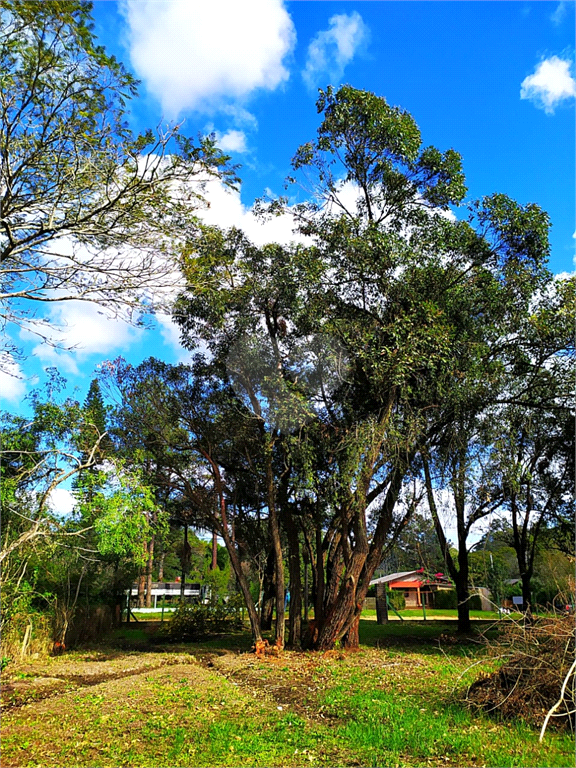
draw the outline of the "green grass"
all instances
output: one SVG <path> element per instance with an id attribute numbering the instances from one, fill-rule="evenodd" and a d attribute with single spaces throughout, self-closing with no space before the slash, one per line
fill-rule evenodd
<path id="1" fill-rule="evenodd" d="M 161 611 L 154 612 L 148 613 L 140 613 L 136 610 L 134 611 L 129 623 L 132 624 L 136 624 L 140 622 L 153 621 L 162 621 L 162 615 Z M 168 610 L 164 612 L 164 621 L 170 620 L 173 612 Z M 137 617 L 134 620 L 134 614 Z"/>
<path id="2" fill-rule="evenodd" d="M 513 613 L 509 615 L 499 615 L 497 611 L 488 611 L 470 610 L 470 616 L 472 619 L 493 620 L 507 620 L 512 619 L 517 620 L 522 617 L 522 613 Z M 427 619 L 457 619 L 458 613 L 456 609 L 432 609 L 426 608 L 426 615 Z M 424 620 L 423 612 L 421 608 L 417 609 L 409 608 L 411 609 L 403 609 L 398 612 L 404 619 L 415 619 Z M 365 609 L 362 613 L 362 617 L 376 617 L 376 610 L 372 609 Z M 396 620 L 397 616 L 393 610 L 389 610 L 389 616 L 391 620 Z"/>
<path id="3" fill-rule="evenodd" d="M 477 676 L 479 667 L 470 665 L 483 659 L 482 647 L 470 637 L 445 646 L 442 639 L 455 634 L 455 621 L 377 623 L 364 619 L 360 625 L 361 650 L 356 653 L 286 654 L 261 661 L 250 655 L 230 655 L 250 648 L 251 641 L 248 633 L 173 648 L 176 654 L 184 648 L 198 658 L 229 659 L 231 667 L 204 667 L 194 661 L 167 666 L 68 693 L 3 715 L 3 767 L 71 765 L 92 768 L 172 766 L 324 766 L 345 765 L 422 767 L 457 766 L 565 768 L 574 764 L 574 740 L 571 735 L 548 732 L 542 745 L 538 743 L 538 729 L 520 721 L 503 723 L 496 718 L 466 709 L 461 702 L 462 693 Z M 485 658 L 480 668 L 489 671 L 495 668 L 495 661 Z M 135 654 L 126 654 L 127 664 L 134 664 Z M 169 662 L 170 654 L 160 652 L 157 657 Z"/>

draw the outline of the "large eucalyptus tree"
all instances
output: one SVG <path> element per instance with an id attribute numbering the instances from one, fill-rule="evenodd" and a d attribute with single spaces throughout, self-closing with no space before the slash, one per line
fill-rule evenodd
<path id="1" fill-rule="evenodd" d="M 181 326 L 184 345 L 194 350 L 201 339 L 258 420 L 268 460 L 267 506 L 277 541 L 276 556 L 278 620 L 282 619 L 282 559 L 278 505 L 282 466 L 276 471 L 272 452 L 278 447 L 286 457 L 296 436 L 302 445 L 316 424 L 317 447 L 324 455 L 325 465 L 309 461 L 318 482 L 308 482 L 308 502 L 323 508 L 316 551 L 317 593 L 322 582 L 322 597 L 316 600 L 316 624 L 311 642 L 318 648 L 331 648 L 338 639 L 355 646 L 360 614 L 369 583 L 395 528 L 415 507 L 405 491 L 408 480 L 460 414 L 471 420 L 505 385 L 512 333 L 518 334 L 532 294 L 549 279 L 543 265 L 548 251 L 546 215 L 535 205 L 520 206 L 502 194 L 468 205 L 466 220 L 458 220 L 452 210 L 461 206 L 466 190 L 460 157 L 455 151 L 422 148 L 419 130 L 412 116 L 375 95 L 346 86 L 321 92 L 317 108 L 323 116 L 316 140 L 299 147 L 293 162 L 295 173 L 311 185 L 309 200 L 291 209 L 300 233 L 309 237 L 311 245 L 255 247 L 241 232 L 209 229 L 183 252 L 182 265 L 189 285 L 178 301 L 175 317 Z M 302 344 L 310 349 L 313 339 L 334 352 L 345 349 L 346 371 L 334 387 L 324 387 L 323 374 L 315 380 L 308 371 L 326 369 L 302 364 Z M 279 199 L 270 206 L 271 214 L 287 205 Z"/>

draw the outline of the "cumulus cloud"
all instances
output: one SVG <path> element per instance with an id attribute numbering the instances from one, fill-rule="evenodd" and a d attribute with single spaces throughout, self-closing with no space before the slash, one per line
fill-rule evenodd
<path id="1" fill-rule="evenodd" d="M 217 144 L 222 151 L 227 152 L 232 152 L 243 153 L 247 151 L 246 140 L 246 136 L 244 132 L 239 130 L 230 130 L 223 134 L 216 132 L 216 138 Z"/>
<path id="2" fill-rule="evenodd" d="M 50 322 L 56 327 L 51 338 L 60 348 L 41 343 L 35 346 L 32 353 L 44 363 L 57 366 L 75 375 L 79 375 L 78 362 L 93 354 L 108 355 L 113 352 L 126 349 L 142 334 L 142 329 L 130 325 L 95 304 L 79 301 L 70 301 L 54 306 L 50 315 Z"/>
<path id="3" fill-rule="evenodd" d="M 26 391 L 26 384 L 24 380 L 22 370 L 18 362 L 6 356 L 2 361 L 2 366 L 0 369 L 0 401 L 6 401 L 13 404 L 18 404 L 24 396 Z"/>
<path id="4" fill-rule="evenodd" d="M 307 86 L 312 89 L 327 80 L 333 84 L 337 84 L 342 77 L 345 68 L 357 52 L 367 44 L 370 35 L 369 30 L 359 14 L 355 11 L 350 14 L 336 14 L 329 19 L 329 29 L 318 32 L 308 47 L 308 54 L 305 68 L 302 75 Z"/>
<path id="5" fill-rule="evenodd" d="M 540 62 L 534 73 L 525 78 L 521 85 L 521 99 L 529 99 L 539 108 L 543 109 L 548 114 L 553 114 L 556 106 L 561 103 L 576 96 L 576 81 L 571 74 L 572 62 L 553 56 Z"/>
<path id="6" fill-rule="evenodd" d="M 294 232 L 295 222 L 289 210 L 286 214 L 263 221 L 256 216 L 252 207 L 247 206 L 242 202 L 240 191 L 230 190 L 217 180 L 211 180 L 207 183 L 204 195 L 210 205 L 205 209 L 198 211 L 198 215 L 206 224 L 219 226 L 223 228 L 236 227 L 242 230 L 250 240 L 259 246 L 272 242 L 285 243 L 293 242 L 311 243 L 311 239 Z"/>
<path id="7" fill-rule="evenodd" d="M 168 118 L 173 118 L 186 109 L 213 112 L 235 101 L 245 99 L 257 88 L 273 90 L 289 78 L 289 73 L 284 60 L 294 47 L 296 36 L 294 26 L 282 0 L 249 0 L 233 3 L 221 0 L 203 3 L 184 0 L 124 0 L 123 9 L 129 28 L 130 57 L 133 67 L 148 89 L 160 102 Z"/>

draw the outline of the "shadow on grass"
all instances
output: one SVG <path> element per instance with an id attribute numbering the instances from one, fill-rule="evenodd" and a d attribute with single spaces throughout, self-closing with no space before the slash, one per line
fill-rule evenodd
<path id="1" fill-rule="evenodd" d="M 476 649 L 483 644 L 482 635 L 492 639 L 498 635 L 499 629 L 495 622 L 475 622 L 471 633 L 464 635 L 457 632 L 457 620 L 435 621 L 418 621 L 392 622 L 380 625 L 371 620 L 360 620 L 360 646 L 376 648 L 416 649 L 420 652 L 434 654 L 440 652 L 450 655 L 461 655 L 473 645 Z M 171 643 L 157 634 L 159 624 L 153 621 L 148 625 L 141 622 L 136 627 L 132 624 L 119 627 L 102 640 L 109 647 L 127 650 L 169 653 L 244 653 L 250 651 L 253 645 L 251 635 L 248 630 L 234 632 L 223 635 L 207 637 L 199 641 Z M 268 640 L 272 641 L 272 633 L 264 633 Z"/>
<path id="2" fill-rule="evenodd" d="M 459 633 L 457 620 L 414 621 L 392 622 L 380 625 L 370 620 L 361 620 L 359 628 L 360 644 L 371 647 L 394 648 L 418 648 L 419 652 L 428 653 L 436 653 L 441 646 L 444 653 L 460 655 L 463 649 L 472 645 L 476 648 L 483 643 L 483 636 L 491 640 L 498 635 L 500 630 L 494 621 L 475 622 L 470 633 L 464 634 Z"/>

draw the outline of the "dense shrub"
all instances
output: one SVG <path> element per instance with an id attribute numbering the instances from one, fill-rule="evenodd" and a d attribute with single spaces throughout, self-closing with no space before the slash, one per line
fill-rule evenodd
<path id="1" fill-rule="evenodd" d="M 468 603 L 469 603 L 469 609 L 477 611 L 482 610 L 482 600 L 480 595 L 476 594 L 470 596 Z"/>
<path id="2" fill-rule="evenodd" d="M 439 590 L 434 595 L 434 607 L 440 609 L 457 609 L 457 595 L 455 590 Z"/>
<path id="3" fill-rule="evenodd" d="M 236 595 L 225 601 L 221 599 L 214 600 L 207 604 L 199 603 L 180 603 L 169 622 L 165 623 L 157 635 L 158 639 L 169 640 L 174 642 L 199 640 L 209 636 L 221 634 L 242 628 L 242 610 L 243 602 L 240 595 Z"/>
<path id="4" fill-rule="evenodd" d="M 395 590 L 390 590 L 388 593 L 388 599 L 391 606 L 397 610 L 401 610 L 406 607 L 406 603 L 404 595 L 401 591 Z"/>
<path id="5" fill-rule="evenodd" d="M 458 603 L 456 590 L 442 590 L 435 593 L 434 598 L 434 607 L 440 609 L 457 609 Z M 482 603 L 480 595 L 475 594 L 470 596 L 468 600 L 468 606 L 470 610 L 482 610 Z"/>
<path id="6" fill-rule="evenodd" d="M 7 659 L 20 659 L 31 655 L 48 656 L 53 644 L 53 617 L 48 613 L 30 611 L 13 614 L 3 629 L 1 642 L 0 655 Z"/>

